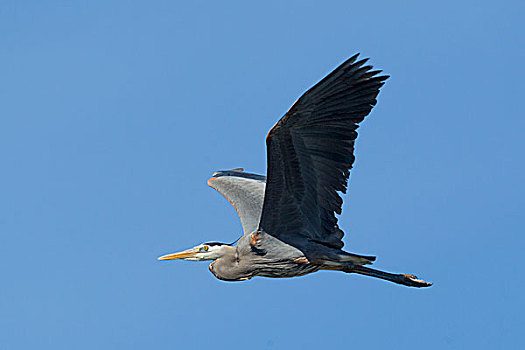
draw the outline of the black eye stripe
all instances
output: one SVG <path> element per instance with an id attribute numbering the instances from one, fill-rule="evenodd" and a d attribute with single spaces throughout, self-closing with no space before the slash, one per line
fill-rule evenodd
<path id="1" fill-rule="evenodd" d="M 214 246 L 222 245 L 226 245 L 228 244 L 217 242 L 207 242 L 202 244 L 205 244 L 203 245 Z"/>
<path id="2" fill-rule="evenodd" d="M 235 242 L 230 243 L 214 242 L 216 241 L 210 242 L 201 243 L 204 245 L 213 246 L 232 246 L 237 243 L 240 238 L 239 236 L 239 238 L 234 241 Z"/>

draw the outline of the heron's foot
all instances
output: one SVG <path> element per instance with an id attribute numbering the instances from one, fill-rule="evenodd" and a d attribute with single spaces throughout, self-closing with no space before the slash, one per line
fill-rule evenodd
<path id="1" fill-rule="evenodd" d="M 429 287 L 433 284 L 417 278 L 415 275 L 411 274 L 401 274 L 403 281 L 402 283 L 408 286 L 417 287 Z"/>
<path id="2" fill-rule="evenodd" d="M 251 246 L 254 247 L 260 242 L 260 234 L 258 233 L 254 234 L 252 233 L 250 238 L 251 238 L 249 243 L 250 243 Z"/>

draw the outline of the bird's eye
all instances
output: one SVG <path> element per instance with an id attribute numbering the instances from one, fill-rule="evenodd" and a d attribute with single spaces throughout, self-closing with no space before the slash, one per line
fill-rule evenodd
<path id="1" fill-rule="evenodd" d="M 206 245 L 202 247 L 201 250 L 206 251 L 210 250 L 209 249 L 209 246 Z"/>

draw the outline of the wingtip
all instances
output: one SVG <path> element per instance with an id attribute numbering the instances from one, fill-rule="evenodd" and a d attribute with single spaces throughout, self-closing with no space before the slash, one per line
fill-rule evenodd
<path id="1" fill-rule="evenodd" d="M 348 61 L 352 61 L 352 62 L 354 61 L 359 57 L 360 53 L 358 52 L 356 53 L 348 59 Z"/>
<path id="2" fill-rule="evenodd" d="M 369 58 L 363 58 L 358 61 L 354 62 L 352 66 L 355 67 L 360 67 L 364 65 L 365 63 L 369 61 Z"/>
<path id="3" fill-rule="evenodd" d="M 217 179 L 218 178 L 214 176 L 218 173 L 214 173 L 211 178 L 210 177 L 207 181 L 208 186 L 213 187 L 212 184 L 213 181 Z"/>

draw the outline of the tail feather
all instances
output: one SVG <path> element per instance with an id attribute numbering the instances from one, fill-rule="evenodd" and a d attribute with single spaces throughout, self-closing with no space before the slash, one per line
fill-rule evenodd
<path id="1" fill-rule="evenodd" d="M 376 260 L 376 256 L 370 256 L 360 255 L 352 253 L 344 252 L 345 254 L 344 255 L 340 255 L 341 261 L 350 262 L 351 262 L 356 265 L 364 265 L 371 264 Z"/>

